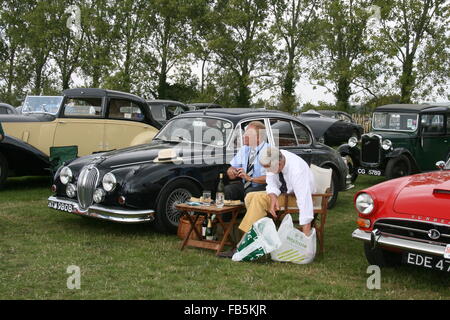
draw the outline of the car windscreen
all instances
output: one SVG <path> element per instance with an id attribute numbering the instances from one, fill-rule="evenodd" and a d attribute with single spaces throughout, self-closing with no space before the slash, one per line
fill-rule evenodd
<path id="1" fill-rule="evenodd" d="M 372 128 L 378 130 L 401 131 L 405 131 L 412 132 L 416 131 L 418 126 L 418 114 L 412 113 L 407 113 L 385 112 L 375 112 L 373 115 Z"/>
<path id="2" fill-rule="evenodd" d="M 190 117 L 188 118 L 182 118 L 171 120 L 158 134 L 154 139 L 175 142 L 190 142 L 216 146 L 222 146 L 226 145 L 232 132 L 233 126 L 231 122 L 223 119 L 204 117 Z"/>
<path id="3" fill-rule="evenodd" d="M 55 115 L 57 114 L 61 105 L 63 98 L 62 96 L 27 96 L 23 104 L 22 109 L 22 113 L 47 113 Z"/>

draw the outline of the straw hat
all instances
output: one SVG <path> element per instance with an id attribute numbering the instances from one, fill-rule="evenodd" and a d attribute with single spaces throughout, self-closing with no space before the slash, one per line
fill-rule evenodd
<path id="1" fill-rule="evenodd" d="M 183 159 L 180 157 L 178 157 L 176 151 L 173 149 L 163 149 L 158 152 L 158 157 L 153 160 L 155 164 L 156 163 L 165 163 L 169 162 L 182 163 Z"/>

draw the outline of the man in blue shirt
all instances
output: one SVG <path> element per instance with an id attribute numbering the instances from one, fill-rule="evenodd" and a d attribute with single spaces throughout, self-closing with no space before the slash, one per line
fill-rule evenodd
<path id="1" fill-rule="evenodd" d="M 259 161 L 259 157 L 260 151 L 268 146 L 266 139 L 265 127 L 263 123 L 258 121 L 254 121 L 249 123 L 245 130 L 243 137 L 243 145 L 229 164 L 231 165 L 227 171 L 227 175 L 231 182 L 225 188 L 225 199 L 230 200 L 239 200 L 243 201 L 246 195 L 251 192 L 260 191 L 264 191 L 266 186 L 266 171 Z"/>

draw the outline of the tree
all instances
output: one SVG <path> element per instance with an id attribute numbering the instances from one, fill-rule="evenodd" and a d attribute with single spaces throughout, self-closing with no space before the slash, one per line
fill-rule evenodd
<path id="1" fill-rule="evenodd" d="M 385 73 L 395 75 L 402 103 L 411 103 L 413 96 L 428 96 L 434 91 L 441 95 L 445 95 L 450 73 L 450 37 L 450 22 L 449 18 L 450 2 L 443 0 L 391 0 L 378 2 L 382 12 L 381 27 L 375 38 L 378 42 L 379 48 L 392 60 L 387 60 Z"/>
<path id="2" fill-rule="evenodd" d="M 292 112 L 296 109 L 295 100 L 295 88 L 299 75 L 299 62 L 300 58 L 308 48 L 308 44 L 313 40 L 315 34 L 314 30 L 316 23 L 316 15 L 315 10 L 318 4 L 318 0 L 306 1 L 308 0 L 271 0 L 271 8 L 274 18 L 273 32 L 276 36 L 276 40 L 281 40 L 283 45 L 278 58 L 276 69 L 280 71 L 282 75 L 282 80 L 281 105 L 282 109 L 288 112 Z"/>
<path id="3" fill-rule="evenodd" d="M 372 68 L 379 62 L 379 57 L 367 40 L 367 22 L 370 14 L 367 9 L 371 7 L 372 1 L 345 0 L 345 1 L 332 0 L 322 2 L 320 20 L 316 27 L 318 33 L 316 45 L 310 50 L 313 61 L 310 65 L 310 76 L 317 84 L 325 87 L 335 95 L 337 107 L 346 111 L 350 105 L 350 97 L 357 92 L 358 88 L 357 81 L 369 83 L 374 82 L 377 74 Z M 365 86 L 360 90 L 369 90 L 370 86 Z M 332 87 L 326 87 L 329 83 Z"/>
<path id="4" fill-rule="evenodd" d="M 213 61 L 220 68 L 216 72 L 217 76 L 229 78 L 228 84 L 234 84 L 232 106 L 249 107 L 252 96 L 252 85 L 263 89 L 265 78 L 271 76 L 265 68 L 273 52 L 266 29 L 267 27 L 268 5 L 266 0 L 218 0 L 213 3 L 210 19 L 212 27 L 211 33 L 205 35 L 209 48 L 213 54 Z"/>
<path id="5" fill-rule="evenodd" d="M 23 31 L 27 28 L 24 15 L 28 12 L 30 3 L 23 1 L 9 0 L 3 2 L 0 7 L 0 96 L 0 100 L 17 106 L 17 96 L 21 96 L 29 80 L 29 66 L 24 56 L 26 48 L 26 38 Z"/>

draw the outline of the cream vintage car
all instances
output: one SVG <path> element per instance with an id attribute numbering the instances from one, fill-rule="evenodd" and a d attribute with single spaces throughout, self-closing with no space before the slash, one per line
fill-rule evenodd
<path id="1" fill-rule="evenodd" d="M 0 188 L 8 176 L 43 175 L 49 175 L 56 158 L 55 154 L 62 154 L 61 150 L 65 148 L 72 157 L 88 155 L 94 153 L 109 151 L 151 142 L 161 126 L 153 118 L 145 100 L 137 96 L 115 91 L 99 89 L 72 89 L 64 91 L 62 96 L 28 96 L 25 100 L 21 109 L 21 114 L 9 115 L 0 115 L 0 119 L 5 135 L 4 140 L 0 144 Z"/>

